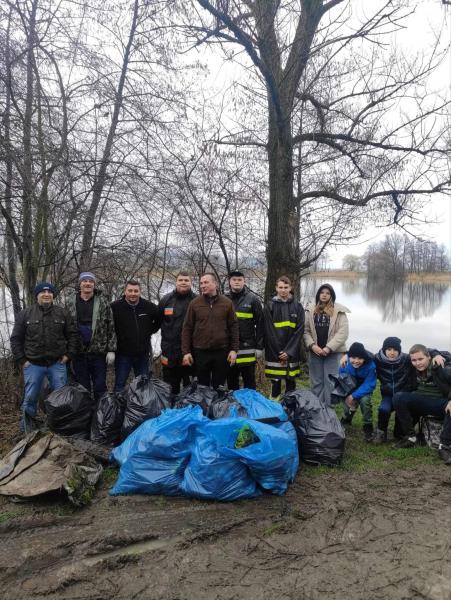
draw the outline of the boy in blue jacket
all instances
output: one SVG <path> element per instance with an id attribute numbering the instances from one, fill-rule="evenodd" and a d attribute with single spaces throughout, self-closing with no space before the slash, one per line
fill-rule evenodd
<path id="1" fill-rule="evenodd" d="M 374 362 L 362 344 L 358 342 L 354 342 L 349 349 L 348 354 L 349 359 L 345 367 L 340 367 L 339 374 L 350 374 L 358 381 L 358 387 L 349 395 L 345 399 L 344 415 L 341 421 L 345 425 L 351 423 L 355 412 L 360 405 L 363 418 L 363 429 L 365 441 L 372 442 L 373 438 L 372 403 L 371 395 L 376 386 L 376 367 Z"/>

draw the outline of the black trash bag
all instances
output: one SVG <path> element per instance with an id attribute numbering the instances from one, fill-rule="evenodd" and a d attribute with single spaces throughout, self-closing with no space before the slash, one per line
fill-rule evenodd
<path id="1" fill-rule="evenodd" d="M 285 409 L 296 431 L 300 456 L 303 461 L 311 464 L 334 466 L 341 464 L 345 445 L 345 432 L 335 412 L 332 408 L 325 405 L 309 390 L 295 390 L 284 395 L 281 402 Z"/>
<path id="2" fill-rule="evenodd" d="M 328 376 L 332 389 L 331 390 L 331 396 L 330 400 L 332 405 L 338 404 L 344 401 L 345 398 L 355 390 L 358 386 L 357 380 L 351 374 L 346 373 L 338 375 L 330 374 Z"/>
<path id="3" fill-rule="evenodd" d="M 233 396 L 233 391 L 226 392 L 219 390 L 218 397 L 211 405 L 208 416 L 213 420 L 228 417 L 248 417 L 248 414 L 246 410 Z"/>
<path id="4" fill-rule="evenodd" d="M 122 393 L 105 393 L 99 400 L 97 407 L 94 413 L 91 425 L 91 441 L 103 445 L 114 446 L 120 442 L 121 429 L 124 418 L 125 408 L 126 401 Z"/>
<path id="5" fill-rule="evenodd" d="M 171 407 L 171 386 L 157 378 L 141 375 L 136 378 L 125 388 L 124 393 L 126 400 L 126 405 L 121 432 L 121 438 L 124 439 L 145 420 L 159 416 L 164 409 Z"/>
<path id="6" fill-rule="evenodd" d="M 90 393 L 80 384 L 70 384 L 62 387 L 52 392 L 44 401 L 49 429 L 53 432 L 66 436 L 77 436 L 88 440 L 89 436 L 93 409 L 94 408 Z"/>
<path id="7" fill-rule="evenodd" d="M 212 403 L 219 399 L 217 391 L 210 387 L 198 384 L 197 381 L 194 381 L 184 388 L 175 398 L 174 408 L 184 408 L 189 405 L 200 406 L 203 412 L 204 416 L 208 416 Z"/>

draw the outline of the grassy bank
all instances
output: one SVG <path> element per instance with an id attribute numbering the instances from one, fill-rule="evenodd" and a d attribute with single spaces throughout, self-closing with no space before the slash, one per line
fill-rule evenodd
<path id="1" fill-rule="evenodd" d="M 436 273 L 407 273 L 404 281 L 424 283 L 440 283 L 451 284 L 451 271 Z M 311 277 L 325 279 L 329 278 L 350 279 L 355 279 L 367 277 L 367 273 L 363 271 L 329 270 L 331 271 L 326 271 L 314 272 L 307 274 Z"/>

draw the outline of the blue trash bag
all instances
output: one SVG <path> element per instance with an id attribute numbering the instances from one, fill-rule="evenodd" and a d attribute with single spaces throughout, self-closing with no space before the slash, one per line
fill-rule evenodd
<path id="1" fill-rule="evenodd" d="M 109 458 L 121 465 L 129 458 L 137 453 L 158 458 L 173 458 L 189 454 L 191 449 L 195 433 L 195 427 L 204 422 L 208 422 L 207 418 L 203 416 L 202 409 L 198 406 L 189 406 L 182 409 L 165 409 L 159 417 L 145 421 L 123 441 L 121 445 L 113 449 Z"/>
<path id="2" fill-rule="evenodd" d="M 109 493 L 112 495 L 136 493 L 174 495 L 179 495 L 185 468 L 189 461 L 197 425 L 209 420 L 203 416 L 200 407 L 190 407 L 181 410 L 167 409 L 158 417 L 145 422 L 128 437 L 121 445 L 112 451 L 111 458 L 121 465 L 118 481 Z"/>
<path id="3" fill-rule="evenodd" d="M 255 487 L 255 483 L 275 494 L 281 495 L 285 493 L 289 482 L 293 480 L 298 467 L 298 454 L 296 440 L 286 432 L 266 424 L 243 418 L 225 418 L 198 427 L 197 436 L 191 459 L 185 472 L 182 489 L 186 494 L 198 497 L 225 500 L 254 497 L 259 494 L 259 489 Z M 237 447 L 240 436 L 244 432 L 251 436 L 248 445 Z"/>
<path id="4" fill-rule="evenodd" d="M 186 468 L 180 490 L 186 495 L 204 499 L 228 501 L 259 496 L 261 492 L 257 487 L 256 481 L 252 478 L 248 469 L 238 456 L 226 453 L 227 446 L 234 446 L 240 428 L 246 422 L 242 419 L 224 418 L 216 421 L 212 421 L 197 428 L 195 442 L 189 463 Z"/>
<path id="5" fill-rule="evenodd" d="M 277 402 L 270 400 L 255 390 L 251 389 L 241 389 L 239 390 L 233 391 L 233 397 L 246 411 L 248 418 L 258 420 L 264 422 L 272 422 L 287 421 L 288 417 L 281 405 Z"/>
<path id="6" fill-rule="evenodd" d="M 247 420 L 243 420 L 260 441 L 241 448 L 224 448 L 225 455 L 236 455 L 248 468 L 251 475 L 263 489 L 268 490 L 277 495 L 283 495 L 287 490 L 289 483 L 294 480 L 299 464 L 298 448 L 293 436 L 283 430 L 268 424 Z"/>
<path id="7" fill-rule="evenodd" d="M 110 495 L 135 494 L 143 494 L 175 496 L 181 494 L 180 488 L 183 478 L 184 472 L 189 460 L 189 455 L 171 459 L 155 458 L 137 453 L 130 458 L 121 466 L 119 477 L 115 485 L 110 491 Z"/>

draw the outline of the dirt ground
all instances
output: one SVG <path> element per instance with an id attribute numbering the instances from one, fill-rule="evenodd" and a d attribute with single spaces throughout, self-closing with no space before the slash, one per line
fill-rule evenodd
<path id="1" fill-rule="evenodd" d="M 425 465 L 411 470 L 357 474 L 334 470 L 312 476 L 301 472 L 285 497 L 264 496 L 255 500 L 230 503 L 203 502 L 189 499 L 140 496 L 110 498 L 108 491 L 114 481 L 104 481 L 91 507 L 76 511 L 52 498 L 27 505 L 15 504 L 3 498 L 0 503 L 0 586 L 2 599 L 102 599 L 229 600 L 242 598 L 264 600 L 414 599 L 451 600 L 451 561 L 450 542 L 451 520 L 451 469 L 444 465 Z"/>

